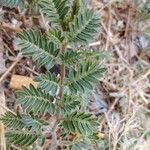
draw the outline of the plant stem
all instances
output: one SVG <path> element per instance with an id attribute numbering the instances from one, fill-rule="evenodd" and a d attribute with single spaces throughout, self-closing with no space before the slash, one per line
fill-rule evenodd
<path id="1" fill-rule="evenodd" d="M 59 143 L 57 139 L 57 132 L 56 134 L 57 130 L 57 125 L 61 117 L 60 116 L 59 110 L 57 110 L 56 116 L 56 120 L 53 127 L 52 128 L 52 142 L 49 150 L 54 150 L 58 148 L 56 147 L 60 144 Z M 66 72 L 65 67 L 65 66 L 63 63 L 60 67 L 60 87 L 59 96 L 59 100 L 63 97 L 64 91 L 64 81 Z M 62 54 L 64 54 L 66 50 L 67 46 L 67 44 L 65 41 L 62 45 L 62 49 L 61 50 Z"/>
<path id="2" fill-rule="evenodd" d="M 63 96 L 64 90 L 64 80 L 66 72 L 65 70 L 65 66 L 63 63 L 60 68 L 60 90 L 59 94 L 60 100 Z M 65 42 L 62 46 L 62 52 L 61 50 L 62 54 L 65 53 L 67 47 L 67 43 Z"/>
<path id="3" fill-rule="evenodd" d="M 63 96 L 64 87 L 63 83 L 64 85 L 65 72 L 65 65 L 61 65 L 61 69 L 60 67 L 61 73 L 60 85 L 60 89 L 59 98 L 61 99 Z"/>

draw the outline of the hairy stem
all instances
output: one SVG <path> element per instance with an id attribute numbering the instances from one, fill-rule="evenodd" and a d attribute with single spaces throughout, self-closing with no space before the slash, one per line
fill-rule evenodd
<path id="1" fill-rule="evenodd" d="M 60 67 L 60 85 L 59 98 L 57 99 L 62 99 L 64 92 L 64 82 L 66 73 L 66 69 L 64 64 L 63 63 Z M 65 42 L 62 44 L 61 53 L 64 54 L 65 53 L 67 46 L 67 42 Z M 60 116 L 58 112 L 59 117 L 57 118 L 60 118 Z"/>
<path id="2" fill-rule="evenodd" d="M 53 127 L 52 128 L 52 142 L 49 150 L 53 149 L 54 150 L 58 148 L 56 147 L 60 144 L 59 143 L 57 139 L 57 132 L 56 134 L 57 130 L 57 125 L 61 117 L 58 109 L 56 115 L 56 120 Z M 60 85 L 59 98 L 60 100 L 63 96 L 64 92 L 64 81 L 66 72 L 65 67 L 65 66 L 63 63 L 60 67 Z M 65 53 L 67 47 L 67 43 L 65 41 L 62 45 L 62 49 L 61 50 L 62 54 Z"/>
<path id="3" fill-rule="evenodd" d="M 60 69 L 61 71 L 61 76 L 60 85 L 60 89 L 59 98 L 61 99 L 63 96 L 64 87 L 63 83 L 64 85 L 65 72 L 65 65 L 62 65 Z"/>
<path id="4" fill-rule="evenodd" d="M 61 70 L 60 75 L 60 90 L 59 94 L 60 100 L 63 96 L 64 90 L 64 82 L 66 71 L 65 70 L 65 66 L 63 63 L 60 68 L 60 72 Z M 67 43 L 64 43 L 62 46 L 62 54 L 65 53 L 67 45 Z"/>

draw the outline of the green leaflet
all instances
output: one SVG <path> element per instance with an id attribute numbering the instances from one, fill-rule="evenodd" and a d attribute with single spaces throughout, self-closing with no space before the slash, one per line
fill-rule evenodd
<path id="1" fill-rule="evenodd" d="M 80 5 L 81 7 L 81 0 L 72 0 L 70 3 L 70 8 L 68 13 L 65 19 L 65 23 L 67 27 L 68 30 L 68 24 L 73 21 L 75 16 L 78 15 L 79 12 L 81 8 Z"/>
<path id="2" fill-rule="evenodd" d="M 34 88 L 31 84 L 29 88 L 24 87 L 23 90 L 18 93 L 19 97 L 19 99 L 18 103 L 22 104 L 26 109 L 27 112 L 33 112 L 35 114 L 39 113 L 43 114 L 45 113 L 49 113 L 53 115 L 55 112 L 55 105 L 53 103 L 53 97 L 50 95 L 44 92 L 39 89 Z"/>
<path id="3" fill-rule="evenodd" d="M 61 109 L 61 113 L 64 114 L 68 114 L 76 109 L 79 105 L 81 100 L 80 100 L 78 96 L 72 95 L 67 95 L 65 94 L 63 98 L 60 100 L 59 104 Z"/>
<path id="4" fill-rule="evenodd" d="M 65 53 L 60 55 L 61 62 L 69 67 L 71 67 L 75 64 L 79 63 L 81 61 L 79 61 L 81 58 L 81 53 L 76 51 L 70 51 L 72 50 L 68 51 Z"/>
<path id="5" fill-rule="evenodd" d="M 39 119 L 36 117 L 30 116 L 32 115 L 24 114 L 16 114 L 16 115 L 10 112 L 6 112 L 4 116 L 1 118 L 0 119 L 6 126 L 12 129 L 17 129 L 30 128 L 30 130 L 34 131 L 38 131 L 42 126 L 48 124 L 43 120 Z"/>
<path id="6" fill-rule="evenodd" d="M 21 117 L 10 112 L 6 112 L 5 114 L 0 120 L 2 120 L 3 123 L 9 127 L 15 129 L 21 129 L 25 127 L 25 124 L 21 121 Z"/>
<path id="7" fill-rule="evenodd" d="M 49 39 L 53 42 L 57 44 L 60 44 L 64 39 L 63 35 L 62 35 L 61 31 L 60 31 L 57 29 L 49 29 L 48 34 Z"/>
<path id="8" fill-rule="evenodd" d="M 146 0 L 143 2 L 137 0 L 136 2 L 135 0 L 135 6 L 138 8 L 136 8 L 138 15 L 139 19 L 142 21 L 146 20 L 150 18 L 150 1 L 148 0 Z"/>
<path id="9" fill-rule="evenodd" d="M 80 150 L 78 149 L 86 150 L 90 150 L 91 148 L 91 141 L 88 139 L 77 139 L 77 140 L 73 142 L 72 150 Z"/>
<path id="10" fill-rule="evenodd" d="M 98 124 L 96 121 L 96 117 L 95 119 L 91 114 L 83 112 L 73 112 L 73 113 L 66 115 L 66 116 L 63 121 L 62 124 L 63 128 L 67 130 L 69 132 L 73 132 L 71 133 L 78 132 L 84 135 L 84 134 L 86 135 L 90 135 L 92 134 L 97 130 Z"/>
<path id="11" fill-rule="evenodd" d="M 66 145 L 68 149 L 66 150 L 71 150 L 69 149 L 74 150 L 91 150 L 92 149 L 91 145 L 92 147 L 92 143 L 90 139 L 85 135 L 86 136 L 82 135 L 84 136 L 81 135 L 80 136 L 76 138 L 72 141 L 69 141 Z"/>
<path id="12" fill-rule="evenodd" d="M 47 37 L 40 32 L 40 31 L 27 30 L 19 34 L 16 40 L 17 44 L 21 49 L 22 54 L 25 56 L 32 56 L 33 60 L 37 61 L 39 67 L 41 66 L 45 66 L 48 70 L 52 68 L 56 62 L 56 58 L 59 52 L 59 51 L 54 43 L 49 41 Z"/>
<path id="13" fill-rule="evenodd" d="M 68 41 L 75 44 L 84 44 L 90 41 L 99 33 L 100 21 L 100 17 L 92 10 L 86 9 L 88 10 L 86 10 L 81 13 L 79 13 L 76 17 L 75 15 L 74 21 L 69 24 Z"/>
<path id="14" fill-rule="evenodd" d="M 25 148 L 31 145 L 37 140 L 39 136 L 34 133 L 26 131 L 19 131 L 15 130 L 11 130 L 7 132 L 6 135 L 8 142 L 9 143 L 16 145 L 20 147 L 24 147 Z"/>
<path id="15" fill-rule="evenodd" d="M 102 75 L 105 70 L 104 68 L 100 68 L 100 66 L 93 62 L 84 62 L 78 66 L 76 70 L 74 69 L 70 69 L 70 71 L 68 77 L 68 82 L 66 82 L 66 86 L 68 86 L 70 90 L 71 91 L 76 93 L 77 92 L 82 92 L 84 93 L 87 89 L 91 89 L 90 90 L 94 88 L 94 84 L 95 85 L 99 83 L 99 79 Z"/>
<path id="16" fill-rule="evenodd" d="M 74 16 L 78 14 L 79 10 L 80 10 L 81 0 L 73 0 L 73 2 L 71 11 L 70 15 L 71 14 L 70 16 L 72 17 L 70 18 L 72 22 L 74 20 Z"/>
<path id="17" fill-rule="evenodd" d="M 52 95 L 56 95 L 58 92 L 59 88 L 58 81 L 59 83 L 59 78 L 55 76 L 57 75 L 53 74 L 50 74 L 52 73 L 48 72 L 45 74 L 41 74 L 41 75 L 36 77 L 35 80 L 37 83 L 38 81 L 38 87 L 43 90 L 44 90 Z"/>
<path id="18" fill-rule="evenodd" d="M 107 52 L 100 51 L 102 52 L 98 51 L 85 51 L 87 50 L 83 51 L 82 50 L 81 55 L 82 58 L 85 62 L 88 58 L 89 61 L 91 61 L 95 62 L 103 60 L 105 57 L 106 59 L 109 58 L 109 54 L 105 53 Z"/>
<path id="19" fill-rule="evenodd" d="M 21 114 L 21 120 L 24 124 L 26 128 L 30 128 L 30 131 L 34 131 L 39 132 L 39 130 L 40 130 L 42 126 L 47 125 L 49 125 L 49 123 L 48 123 L 43 120 L 39 119 L 36 117 L 29 115 L 25 114 Z"/>
<path id="20" fill-rule="evenodd" d="M 66 0 L 42 0 L 39 5 L 40 5 L 41 9 L 41 10 L 45 15 L 46 13 L 46 17 L 49 18 L 47 19 L 57 26 L 62 26 L 62 23 L 64 18 L 68 12 L 69 8 L 67 5 Z"/>
<path id="21" fill-rule="evenodd" d="M 0 0 L 0 5 L 10 7 L 16 7 L 24 3 L 24 1 L 22 0 Z"/>

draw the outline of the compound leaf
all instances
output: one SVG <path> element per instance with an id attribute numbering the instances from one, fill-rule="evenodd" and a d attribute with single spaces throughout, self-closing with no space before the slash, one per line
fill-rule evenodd
<path id="1" fill-rule="evenodd" d="M 21 49 L 22 54 L 25 56 L 32 56 L 33 60 L 37 61 L 39 67 L 44 65 L 48 70 L 52 68 L 56 62 L 55 61 L 57 56 L 59 52 L 59 51 L 54 43 L 49 41 L 46 36 L 41 33 L 40 31 L 27 30 L 19 34 L 16 40 L 18 45 Z"/>
<path id="2" fill-rule="evenodd" d="M 6 112 L 5 114 L 0 120 L 2 120 L 3 123 L 7 126 L 14 129 L 21 129 L 25 127 L 25 124 L 22 122 L 21 117 L 10 112 Z"/>
<path id="3" fill-rule="evenodd" d="M 29 88 L 24 87 L 23 90 L 18 93 L 19 97 L 19 99 L 18 103 L 22 104 L 26 109 L 27 112 L 34 112 L 32 113 L 37 114 L 39 111 L 41 114 L 46 113 L 54 114 L 55 112 L 55 105 L 53 103 L 53 97 L 49 94 L 46 93 L 39 89 L 34 88 L 31 84 Z"/>
<path id="4" fill-rule="evenodd" d="M 79 13 L 76 17 L 75 15 L 74 21 L 69 24 L 69 29 L 68 38 L 69 42 L 74 43 L 74 44 L 77 43 L 84 44 L 88 42 L 94 38 L 97 33 L 99 33 L 100 21 L 100 17 L 92 10 L 88 10 L 90 9 L 83 11 L 85 12 Z"/>
<path id="5" fill-rule="evenodd" d="M 0 5 L 10 7 L 16 7 L 22 4 L 23 4 L 23 0 L 0 0 Z"/>
<path id="6" fill-rule="evenodd" d="M 45 15 L 46 13 L 46 16 L 49 20 L 50 21 L 56 25 L 62 26 L 61 25 L 63 20 L 67 13 L 68 13 L 69 7 L 68 7 L 66 2 L 68 1 L 65 0 L 42 0 L 40 3 L 41 10 Z"/>
<path id="7" fill-rule="evenodd" d="M 96 118 L 94 118 L 91 114 L 82 112 L 73 112 L 73 113 L 66 115 L 62 124 L 64 128 L 65 129 L 69 132 L 74 133 L 74 132 L 78 132 L 84 135 L 85 134 L 87 135 L 90 134 L 88 135 L 92 134 L 97 131 L 98 123 L 96 122 Z"/>
<path id="8" fill-rule="evenodd" d="M 66 86 L 68 86 L 71 92 L 84 92 L 88 89 L 92 90 L 95 86 L 95 85 L 99 83 L 99 79 L 102 75 L 105 70 L 105 69 L 100 67 L 100 66 L 93 62 L 83 62 L 82 64 L 78 65 L 78 66 L 76 70 L 74 69 L 70 69 L 69 76 L 68 74 L 68 79 L 66 83 Z"/>
<path id="9" fill-rule="evenodd" d="M 45 74 L 41 74 L 41 75 L 36 77 L 35 80 L 37 83 L 38 81 L 38 87 L 43 90 L 44 90 L 49 93 L 53 95 L 56 95 L 58 92 L 59 88 L 58 81 L 59 83 L 59 78 L 55 76 L 57 75 L 53 74 L 50 74 L 52 73 L 48 72 Z"/>
<path id="10" fill-rule="evenodd" d="M 9 144 L 10 143 L 16 145 L 20 147 L 27 147 L 31 145 L 37 140 L 39 136 L 34 133 L 26 131 L 22 131 L 12 130 L 10 132 L 9 130 L 6 134 L 6 136 Z"/>

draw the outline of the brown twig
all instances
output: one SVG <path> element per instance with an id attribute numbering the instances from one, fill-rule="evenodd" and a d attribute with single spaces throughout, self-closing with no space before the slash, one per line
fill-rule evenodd
<path id="1" fill-rule="evenodd" d="M 107 112 L 106 114 L 105 112 L 105 117 L 101 122 L 101 128 L 105 122 L 105 119 L 107 119 L 106 116 L 110 116 L 109 115 L 113 110 L 117 103 L 118 103 L 119 99 L 115 99 L 115 100 L 111 106 L 110 107 L 108 111 Z"/>
<path id="2" fill-rule="evenodd" d="M 4 43 L 4 46 L 15 58 L 16 56 L 8 46 L 6 43 Z"/>
<path id="3" fill-rule="evenodd" d="M 104 6 L 100 8 L 99 12 L 103 11 L 104 8 L 109 7 L 109 5 L 110 5 L 114 2 L 118 0 L 109 0 L 109 2 L 104 5 L 102 5 Z M 97 3 L 98 3 L 98 2 L 97 1 Z"/>
<path id="4" fill-rule="evenodd" d="M 131 42 L 130 38 L 131 38 L 129 30 L 131 21 L 131 7 L 132 6 L 128 5 L 129 9 L 128 7 L 128 14 L 126 26 L 125 35 L 126 41 L 126 45 L 129 45 L 127 46 L 128 56 L 128 61 L 131 62 L 131 47 L 130 44 L 131 44 L 130 40 Z"/>
<path id="5" fill-rule="evenodd" d="M 6 150 L 6 145 L 5 132 L 4 125 L 0 120 L 0 147 L 4 150 Z M 5 97 L 4 92 L 2 88 L 0 88 L 0 104 L 5 107 Z M 0 115 L 4 115 L 5 111 L 4 109 L 0 109 Z"/>
<path id="6" fill-rule="evenodd" d="M 130 70 L 130 75 L 128 88 L 129 90 L 129 94 L 128 107 L 128 115 L 130 116 L 131 109 L 132 95 L 132 85 L 133 75 L 133 71 Z"/>
<path id="7" fill-rule="evenodd" d="M 140 76 L 140 78 L 135 81 L 134 84 L 135 84 L 146 78 L 149 74 L 150 76 L 150 70 L 148 70 L 144 75 Z"/>
<path id="8" fill-rule="evenodd" d="M 22 29 L 19 27 L 14 27 L 11 25 L 7 23 L 3 22 L 2 22 L 0 26 L 1 26 L 1 28 L 9 31 L 10 32 L 16 32 L 17 33 L 22 32 Z"/>
<path id="9" fill-rule="evenodd" d="M 0 107 L 6 111 L 13 113 L 15 116 L 16 114 L 16 113 L 12 111 L 7 107 L 0 103 Z"/>
<path id="10" fill-rule="evenodd" d="M 4 80 L 9 73 L 16 65 L 20 60 L 21 58 L 21 54 L 19 53 L 17 57 L 16 58 L 16 59 L 13 63 L 7 70 L 0 78 L 0 83 Z"/>
<path id="11" fill-rule="evenodd" d="M 11 147 L 17 150 L 24 150 L 20 148 L 19 148 L 14 145 L 11 145 Z"/>
<path id="12" fill-rule="evenodd" d="M 107 32 L 107 36 L 106 41 L 105 50 L 108 51 L 109 44 L 110 40 L 111 32 L 111 26 L 112 18 L 111 9 L 111 5 L 109 5 L 108 10 L 108 16 L 109 14 L 108 23 Z"/>
<path id="13" fill-rule="evenodd" d="M 40 75 L 38 72 L 26 66 L 25 65 L 25 69 L 26 69 L 32 73 L 38 76 L 39 75 Z"/>

